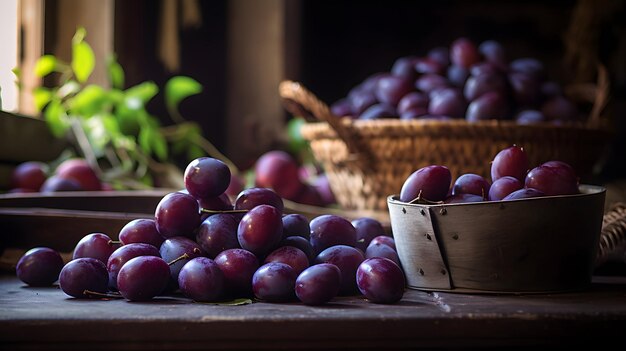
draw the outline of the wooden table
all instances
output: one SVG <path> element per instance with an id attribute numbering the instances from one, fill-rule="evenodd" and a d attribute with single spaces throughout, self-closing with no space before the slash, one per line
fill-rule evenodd
<path id="1" fill-rule="evenodd" d="M 494 346 L 521 349 L 543 345 L 574 346 L 593 344 L 596 348 L 617 343 L 615 350 L 623 350 L 626 345 L 626 277 L 595 277 L 592 286 L 586 291 L 569 293 L 534 295 L 471 295 L 408 290 L 400 302 L 393 305 L 371 304 L 361 297 L 341 297 L 324 306 L 312 307 L 297 303 L 276 304 L 259 302 L 238 306 L 224 306 L 194 303 L 179 297 L 164 297 L 143 303 L 131 303 L 124 300 L 81 300 L 68 298 L 58 287 L 40 288 L 27 287 L 11 275 L 0 276 L 0 349 L 36 349 L 116 350 L 121 349 L 153 350 L 238 349 L 348 349 L 439 348 L 453 349 L 472 347 L 481 348 Z"/>

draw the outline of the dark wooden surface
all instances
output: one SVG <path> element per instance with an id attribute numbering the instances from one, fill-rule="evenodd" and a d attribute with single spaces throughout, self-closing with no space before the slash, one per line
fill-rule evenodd
<path id="1" fill-rule="evenodd" d="M 144 349 L 148 350 L 227 349 L 344 349 L 443 348 L 447 349 L 501 347 L 524 349 L 541 345 L 562 346 L 595 345 L 594 349 L 610 344 L 619 346 L 615 350 L 626 348 L 623 334 L 626 329 L 626 277 L 596 277 L 589 290 L 572 293 L 537 295 L 468 295 L 408 290 L 401 302 L 391 305 L 371 304 L 361 297 L 341 297 L 324 306 L 312 307 L 296 303 L 276 304 L 256 302 L 248 305 L 224 306 L 194 303 L 181 297 L 162 297 L 150 302 L 132 303 L 122 300 L 72 300 L 56 287 L 42 288 L 27 287 L 12 276 L 0 276 L 0 349 L 68 349 L 93 350 Z"/>

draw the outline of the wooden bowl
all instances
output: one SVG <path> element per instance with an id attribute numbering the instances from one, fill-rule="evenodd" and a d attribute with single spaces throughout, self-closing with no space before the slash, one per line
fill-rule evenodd
<path id="1" fill-rule="evenodd" d="M 406 275 L 408 286 L 415 289 L 486 293 L 537 293 L 566 291 L 583 289 L 590 283 L 595 261 L 603 219 L 605 189 L 598 186 L 580 185 L 580 194 L 573 195 L 544 197 L 507 201 L 434 205 L 410 204 L 399 201 L 397 195 L 388 197 L 391 225 L 402 267 Z"/>

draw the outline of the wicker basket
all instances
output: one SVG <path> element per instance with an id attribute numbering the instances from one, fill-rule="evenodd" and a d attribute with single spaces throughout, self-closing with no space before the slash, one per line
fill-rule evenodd
<path id="1" fill-rule="evenodd" d="M 333 116 L 327 105 L 299 83 L 284 80 L 280 85 L 279 92 L 287 110 L 295 115 L 317 120 L 303 126 L 301 130 L 303 137 L 309 141 L 315 158 L 322 164 L 338 202 L 344 209 L 387 211 L 387 195 L 398 193 L 403 183 L 409 174 L 422 167 L 434 164 L 446 165 L 450 170 L 454 179 L 464 173 L 474 173 L 489 177 L 490 162 L 498 151 L 515 144 L 523 146 L 528 154 L 531 166 L 550 160 L 561 160 L 572 165 L 583 179 L 592 174 L 593 168 L 607 147 L 610 134 L 607 128 L 601 127 L 600 112 L 606 101 L 606 94 L 596 94 L 593 116 L 586 125 L 557 125 L 551 124 L 519 125 L 512 121 L 491 120 L 471 123 L 464 120 L 401 120 L 397 119 L 355 120 Z"/>

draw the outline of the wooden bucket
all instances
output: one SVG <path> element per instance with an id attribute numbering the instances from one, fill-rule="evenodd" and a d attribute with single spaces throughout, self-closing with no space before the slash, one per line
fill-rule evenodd
<path id="1" fill-rule="evenodd" d="M 408 286 L 415 289 L 486 293 L 534 293 L 566 291 L 583 289 L 590 283 L 597 256 L 599 240 L 603 221 L 605 189 L 598 186 L 580 185 L 581 194 L 491 202 L 426 205 L 400 202 L 397 196 L 387 197 L 392 229 L 402 267 L 406 275 Z"/>

